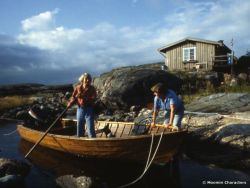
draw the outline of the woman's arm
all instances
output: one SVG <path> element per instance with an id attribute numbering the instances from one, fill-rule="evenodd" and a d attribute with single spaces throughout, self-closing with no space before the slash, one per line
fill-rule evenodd
<path id="1" fill-rule="evenodd" d="M 169 124 L 168 122 L 167 126 L 172 126 L 175 114 L 175 107 L 176 109 L 175 104 L 171 104 L 170 107 L 170 115 Z"/>
<path id="2" fill-rule="evenodd" d="M 153 112 L 152 121 L 151 127 L 155 127 L 156 122 L 156 118 L 158 114 L 158 110 L 154 110 Z"/>
<path id="3" fill-rule="evenodd" d="M 76 100 L 77 94 L 77 89 L 75 88 L 69 101 L 67 105 L 68 108 L 71 107 Z"/>

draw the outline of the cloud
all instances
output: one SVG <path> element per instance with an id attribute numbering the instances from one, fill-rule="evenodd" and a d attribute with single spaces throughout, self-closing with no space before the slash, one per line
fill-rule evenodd
<path id="1" fill-rule="evenodd" d="M 39 48 L 45 50 L 53 50 L 51 51 L 58 50 L 62 50 L 65 48 L 64 44 L 69 44 L 73 42 L 78 39 L 85 32 L 79 29 L 73 29 L 67 30 L 62 27 L 58 27 L 56 28 L 51 30 L 41 31 L 33 31 L 24 33 L 19 35 L 18 39 L 21 44 L 23 44 Z"/>
<path id="2" fill-rule="evenodd" d="M 64 25 L 56 25 L 56 17 L 60 12 L 57 8 L 51 11 L 44 12 L 21 21 L 22 31 L 15 39 L 0 34 L 0 62 L 5 68 L 0 70 L 1 75 L 0 80 L 8 77 L 9 83 L 15 74 L 10 72 L 15 70 L 16 74 L 20 77 L 19 82 L 29 78 L 27 75 L 33 75 L 32 79 L 36 81 L 54 83 L 74 82 L 82 72 L 90 72 L 91 74 L 98 75 L 117 67 L 129 65 L 135 65 L 163 61 L 163 57 L 157 52 L 157 48 L 189 36 L 211 40 L 224 40 L 226 44 L 230 47 L 230 42 L 233 36 L 235 42 L 234 47 L 237 56 L 243 55 L 249 47 L 250 42 L 249 35 L 250 26 L 249 22 L 250 12 L 249 13 L 250 1 L 242 0 L 237 1 L 237 7 L 233 0 L 223 0 L 219 1 L 171 1 L 177 5 L 175 9 L 171 9 L 156 22 L 146 25 L 138 24 L 137 28 L 128 25 L 118 26 L 106 21 L 96 23 L 92 28 L 79 27 L 71 28 Z M 159 0 L 157 6 L 164 2 Z M 139 1 L 132 1 L 132 3 L 139 3 Z M 153 1 L 148 0 L 148 4 Z"/>
<path id="3" fill-rule="evenodd" d="M 92 71 L 86 66 L 77 66 L 69 67 L 66 69 L 61 67 L 60 64 L 64 64 L 68 63 L 62 56 L 58 55 L 54 56 L 50 51 L 42 50 L 37 48 L 24 45 L 18 43 L 15 39 L 5 35 L 0 35 L 0 67 L 1 65 L 0 74 L 0 84 L 29 83 L 57 84 L 72 83 L 77 80 L 78 76 L 84 71 Z M 94 70 L 93 73 L 98 74 Z"/>
<path id="4" fill-rule="evenodd" d="M 26 45 L 40 49 L 50 51 L 51 55 L 54 59 L 53 63 L 54 67 L 69 68 L 67 67 L 89 66 L 89 69 L 93 69 L 96 71 L 91 71 L 99 74 L 116 67 L 129 65 L 136 63 L 138 64 L 144 62 L 151 62 L 160 57 L 157 53 L 156 48 L 152 49 L 151 45 L 143 39 L 147 32 L 143 31 L 143 28 L 139 29 L 133 29 L 129 27 L 118 28 L 107 22 L 101 22 L 97 24 L 92 28 L 88 29 L 80 28 L 65 28 L 62 26 L 54 26 L 45 22 L 42 22 L 47 28 L 47 30 L 41 30 L 37 31 L 31 30 L 24 30 L 17 38 L 20 44 Z M 150 51 L 156 55 L 154 56 L 144 56 L 143 60 L 138 57 L 146 49 L 150 55 Z M 46 14 L 50 15 L 50 19 L 47 19 L 48 22 L 55 19 L 56 14 L 52 14 L 47 11 Z M 42 13 L 35 17 L 40 21 L 39 16 L 44 17 Z M 41 23 L 39 27 L 44 28 Z M 64 61 L 57 61 L 62 58 Z M 50 25 L 50 29 L 46 26 Z"/>
<path id="5" fill-rule="evenodd" d="M 0 35 L 0 38 L 3 39 L 5 38 L 7 40 L 0 40 L 0 63 L 1 67 L 0 72 L 0 84 L 3 84 L 14 83 L 22 81 L 22 78 L 29 74 L 35 70 L 39 70 L 41 65 L 43 61 L 46 61 L 46 56 L 39 50 L 29 47 L 20 45 L 12 38 L 8 36 L 2 35 Z M 26 81 L 27 82 L 28 78 Z"/>
<path id="6" fill-rule="evenodd" d="M 55 9 L 54 11 L 48 11 L 38 14 L 40 15 L 33 16 L 30 18 L 26 19 L 21 22 L 22 26 L 22 29 L 25 31 L 36 30 L 34 31 L 46 30 L 51 28 L 51 25 L 52 27 L 54 23 L 53 19 L 54 15 L 58 13 L 59 11 L 59 9 Z"/>
<path id="7" fill-rule="evenodd" d="M 163 45 L 179 40 L 188 36 L 201 38 L 211 40 L 223 40 L 230 47 L 230 42 L 233 37 L 235 42 L 234 50 L 236 51 L 236 55 L 239 56 L 243 55 L 247 49 L 250 40 L 249 33 L 250 25 L 248 20 L 250 16 L 250 1 L 241 0 L 235 5 L 234 1 L 228 0 L 221 0 L 223 1 L 194 2 L 187 2 L 178 5 L 180 6 L 170 14 L 165 16 L 164 20 L 161 24 L 167 27 L 161 27 L 156 31 L 158 37 L 155 37 L 155 42 Z"/>

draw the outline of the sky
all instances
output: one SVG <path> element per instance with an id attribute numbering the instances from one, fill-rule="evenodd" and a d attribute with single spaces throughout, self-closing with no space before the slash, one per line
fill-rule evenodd
<path id="1" fill-rule="evenodd" d="M 103 73 L 119 67 L 159 62 L 164 62 L 164 57 L 156 50 L 159 48 L 187 37 L 197 38 L 216 41 L 223 40 L 228 47 L 232 48 L 231 43 L 233 38 L 233 49 L 237 57 L 244 55 L 250 48 L 250 0 L 244 0 L 130 0 L 0 0 L 0 85 L 24 83 L 59 84 L 67 84 L 77 82 L 80 75 L 86 71 L 94 76 L 98 76 Z"/>

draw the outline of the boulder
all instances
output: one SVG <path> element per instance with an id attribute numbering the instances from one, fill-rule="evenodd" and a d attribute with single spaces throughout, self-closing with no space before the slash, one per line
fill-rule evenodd
<path id="1" fill-rule="evenodd" d="M 63 175 L 65 176 L 61 176 L 56 179 L 57 185 L 61 187 L 62 188 L 95 188 L 93 187 L 103 188 L 107 187 L 105 183 L 100 181 L 98 178 L 94 178 L 85 176 L 80 176 L 76 177 L 72 175 Z"/>
<path id="2" fill-rule="evenodd" d="M 217 93 L 219 94 L 214 94 L 209 96 L 200 98 L 199 100 L 195 101 L 190 104 L 185 105 L 185 107 L 188 111 L 203 112 L 224 113 L 240 112 L 245 111 L 250 111 L 250 94 L 248 93 Z"/>
<path id="3" fill-rule="evenodd" d="M 16 188 L 25 187 L 25 184 L 24 179 L 28 174 L 30 170 L 30 167 L 26 162 L 15 160 L 3 158 L 0 158 L 0 187 L 4 188 L 11 187 Z"/>
<path id="4" fill-rule="evenodd" d="M 196 160 L 204 162 L 210 163 L 229 168 L 235 168 L 245 170 L 249 172 L 250 162 L 249 164 L 250 150 L 250 117 L 250 111 L 240 113 L 233 113 L 229 115 L 215 114 L 191 114 L 191 118 L 185 117 L 183 120 L 183 124 L 188 124 L 189 128 L 189 135 L 186 141 L 186 152 L 188 156 Z"/>
<path id="5" fill-rule="evenodd" d="M 144 106 L 149 103 L 152 103 L 153 97 L 152 93 L 150 89 L 155 83 L 162 82 L 168 84 L 169 88 L 171 88 L 178 92 L 180 89 L 182 81 L 177 77 L 165 71 L 156 69 L 144 68 L 141 66 L 127 67 L 112 70 L 111 72 L 105 73 L 94 79 L 94 85 L 97 89 L 100 100 L 109 108 L 115 110 L 120 109 L 125 110 L 129 110 L 130 107 L 134 105 L 137 106 L 137 105 Z"/>
<path id="6" fill-rule="evenodd" d="M 7 175 L 3 177 L 0 177 L 0 187 L 3 188 L 25 188 L 25 184 L 23 178 L 19 175 Z"/>
<path id="7" fill-rule="evenodd" d="M 15 160 L 3 158 L 0 158 L 0 177 L 1 177 L 8 174 L 20 175 L 24 177 L 25 176 L 29 173 L 30 167 L 26 162 Z"/>
<path id="8" fill-rule="evenodd" d="M 248 112 L 240 113 L 234 113 L 228 116 L 224 116 L 221 120 L 220 122 L 220 126 L 219 126 L 215 129 L 213 137 L 215 141 L 220 142 L 218 143 L 229 145 L 233 147 L 237 148 L 243 151 L 244 152 L 250 153 L 250 111 L 246 111 Z"/>
<path id="9" fill-rule="evenodd" d="M 218 143 L 222 145 L 227 145 L 238 149 L 244 152 L 250 152 L 250 147 L 247 146 L 250 144 L 250 103 L 250 94 L 246 93 L 218 93 L 220 94 L 215 94 L 205 97 L 200 98 L 199 100 L 195 101 L 190 104 L 185 106 L 188 111 L 185 111 L 189 118 L 186 116 L 183 120 L 183 124 L 188 124 L 189 128 L 189 131 L 191 135 L 199 137 L 200 140 L 209 140 Z"/>

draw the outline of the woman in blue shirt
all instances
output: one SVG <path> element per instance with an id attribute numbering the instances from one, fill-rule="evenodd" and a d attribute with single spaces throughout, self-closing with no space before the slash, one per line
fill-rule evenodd
<path id="1" fill-rule="evenodd" d="M 184 107 L 183 103 L 173 90 L 167 88 L 167 86 L 162 83 L 158 83 L 151 88 L 151 91 L 155 94 L 154 101 L 153 118 L 151 127 L 155 127 L 155 123 L 159 110 L 165 110 L 165 118 L 164 125 L 173 130 L 177 131 L 181 129 L 181 122 L 184 115 Z"/>

